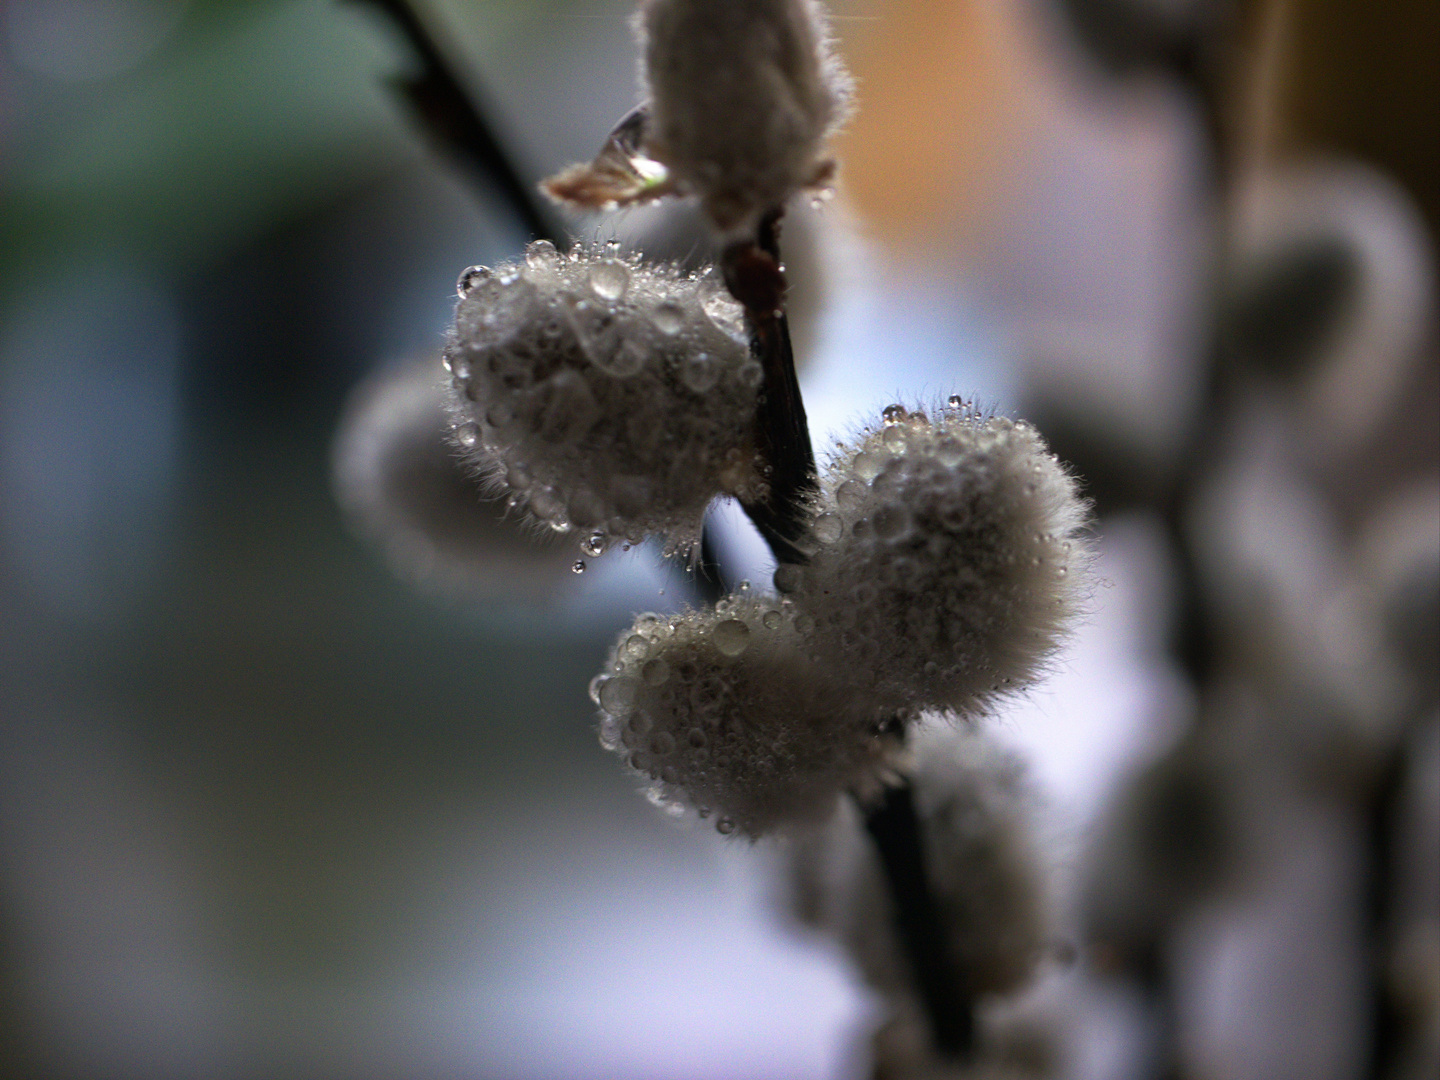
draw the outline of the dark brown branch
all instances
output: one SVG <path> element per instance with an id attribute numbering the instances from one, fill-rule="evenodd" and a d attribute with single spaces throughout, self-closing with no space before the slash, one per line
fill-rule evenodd
<path id="1" fill-rule="evenodd" d="M 880 802 L 866 811 L 865 824 L 876 846 L 894 904 L 895 926 L 928 1018 L 935 1050 L 953 1060 L 964 1061 L 973 1054 L 975 1039 L 974 1004 L 964 991 L 950 951 L 925 868 L 923 841 L 910 785 L 887 788 Z"/>
<path id="2" fill-rule="evenodd" d="M 803 563 L 808 559 L 799 545 L 808 532 L 806 506 L 817 490 L 815 461 L 795 366 L 784 304 L 786 286 L 779 255 L 779 225 L 783 210 L 775 209 L 762 221 L 756 241 L 733 244 L 722 255 L 722 268 L 728 289 L 743 304 L 751 331 L 751 350 L 765 372 L 757 415 L 759 451 L 768 471 L 766 498 L 741 503 L 780 563 Z"/>
<path id="3" fill-rule="evenodd" d="M 534 185 L 520 179 L 496 137 L 481 105 L 484 97 L 472 86 L 464 87 L 451 64 L 408 0 L 351 0 L 371 5 L 389 18 L 416 55 L 418 71 L 393 77 L 392 86 L 439 149 L 448 155 L 484 189 L 493 191 L 533 238 L 557 239 L 559 230 L 537 197 Z"/>

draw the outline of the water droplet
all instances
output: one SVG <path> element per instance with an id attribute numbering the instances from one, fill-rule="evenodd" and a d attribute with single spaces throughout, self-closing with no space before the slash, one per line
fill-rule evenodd
<path id="1" fill-rule="evenodd" d="M 530 509 L 538 517 L 548 520 L 562 520 L 565 511 L 564 504 L 557 490 L 551 486 L 543 485 L 534 489 L 530 494 Z"/>
<path id="2" fill-rule="evenodd" d="M 750 632 L 745 623 L 731 618 L 719 623 L 712 632 L 711 638 L 717 650 L 726 656 L 735 657 L 740 655 L 748 648 Z"/>
<path id="3" fill-rule="evenodd" d="M 605 243 L 605 250 L 612 258 L 620 253 L 621 247 L 620 240 L 612 238 Z"/>
<path id="4" fill-rule="evenodd" d="M 948 406 L 952 409 L 961 410 L 966 408 L 966 403 L 961 395 L 957 394 L 952 394 L 948 400 Z"/>
<path id="5" fill-rule="evenodd" d="M 882 441 L 887 448 L 893 451 L 903 451 L 906 447 L 910 436 L 906 426 L 898 423 L 887 428 L 882 437 Z"/>
<path id="6" fill-rule="evenodd" d="M 906 419 L 908 415 L 904 407 L 898 404 L 892 404 L 885 407 L 882 413 L 882 418 L 883 422 L 887 427 L 900 423 Z"/>
<path id="7" fill-rule="evenodd" d="M 958 441 L 952 438 L 947 438 L 940 443 L 935 452 L 936 459 L 941 464 L 949 468 L 957 467 L 965 458 L 965 449 Z"/>
<path id="8" fill-rule="evenodd" d="M 762 619 L 763 626 L 771 631 L 779 629 L 783 621 L 780 612 L 772 610 L 765 613 Z"/>
<path id="9" fill-rule="evenodd" d="M 736 830 L 736 824 L 730 817 L 720 817 L 716 823 L 716 828 L 719 833 L 723 835 L 730 835 Z"/>
<path id="10" fill-rule="evenodd" d="M 737 591 L 742 594 L 745 594 L 751 591 L 751 585 L 750 580 L 746 579 L 740 581 L 737 587 Z"/>
<path id="11" fill-rule="evenodd" d="M 641 659 L 647 655 L 650 649 L 650 641 L 640 634 L 632 634 L 626 641 L 621 653 L 626 659 L 633 660 Z"/>
<path id="12" fill-rule="evenodd" d="M 776 590 L 783 594 L 795 593 L 802 586 L 804 575 L 803 568 L 799 565 L 791 563 L 784 563 L 776 567 L 773 578 Z"/>
<path id="13" fill-rule="evenodd" d="M 457 294 L 462 299 L 468 298 L 487 282 L 492 279 L 492 271 L 488 267 L 477 265 L 468 268 L 462 272 L 457 281 Z"/>
<path id="14" fill-rule="evenodd" d="M 633 709 L 641 684 L 633 677 L 623 675 L 608 679 L 599 689 L 599 705 L 614 716 L 628 713 Z"/>
<path id="15" fill-rule="evenodd" d="M 648 353 L 643 343 L 637 339 L 628 337 L 620 340 L 617 348 L 602 367 L 611 375 L 618 378 L 629 378 L 640 372 L 645 366 L 648 360 Z"/>
<path id="16" fill-rule="evenodd" d="M 819 543 L 828 545 L 836 542 L 841 538 L 843 531 L 843 523 L 837 515 L 829 513 L 825 513 L 818 516 L 812 526 L 812 534 Z"/>
<path id="17" fill-rule="evenodd" d="M 532 241 L 526 248 L 525 259 L 526 265 L 533 270 L 553 270 L 559 263 L 559 255 L 555 246 L 551 241 L 544 239 Z"/>
<path id="18" fill-rule="evenodd" d="M 596 531 L 589 535 L 581 544 L 581 548 L 584 554 L 593 558 L 603 555 L 608 546 L 609 539 L 607 534 L 602 531 Z"/>
<path id="19" fill-rule="evenodd" d="M 588 686 L 588 694 L 594 704 L 599 705 L 601 690 L 610 677 L 603 674 L 593 677 Z"/>
<path id="20" fill-rule="evenodd" d="M 748 360 L 737 369 L 736 376 L 741 385 L 750 389 L 758 388 L 764 380 L 764 371 L 761 365 L 753 360 Z"/>
<path id="21" fill-rule="evenodd" d="M 717 383 L 720 371 L 719 366 L 707 352 L 697 352 L 686 355 L 681 361 L 680 370 L 681 379 L 690 390 L 696 393 L 705 393 Z"/>
<path id="22" fill-rule="evenodd" d="M 802 613 L 796 616 L 793 623 L 796 632 L 800 634 L 807 634 L 813 630 L 815 626 L 815 622 L 814 618 L 807 614 Z"/>
<path id="23" fill-rule="evenodd" d="M 622 744 L 621 729 L 619 723 L 614 717 L 605 716 L 598 726 L 599 742 L 604 749 L 611 751 L 618 750 Z"/>
<path id="24" fill-rule="evenodd" d="M 864 482 L 874 479 L 884 467 L 885 459 L 882 455 L 869 451 L 858 453 L 852 462 L 852 470 L 855 476 Z"/>
<path id="25" fill-rule="evenodd" d="M 674 335 L 680 332 L 684 325 L 686 316 L 684 309 L 678 302 L 668 300 L 657 305 L 652 314 L 652 321 L 656 328 L 666 335 Z"/>
<path id="26" fill-rule="evenodd" d="M 576 560 L 572 565 L 571 569 L 574 574 L 581 574 L 586 570 L 587 566 L 586 562 L 583 560 Z"/>
<path id="27" fill-rule="evenodd" d="M 456 380 L 462 382 L 467 380 L 471 377 L 472 369 L 469 361 L 462 358 L 455 360 L 452 364 L 447 357 L 447 366 Z"/>
<path id="28" fill-rule="evenodd" d="M 590 268 L 588 277 L 590 286 L 596 295 L 605 300 L 613 302 L 622 298 L 629 285 L 631 276 L 629 268 L 621 261 L 614 259 L 607 259 L 596 263 Z"/>
<path id="29" fill-rule="evenodd" d="M 850 480 L 840 484 L 835 493 L 837 507 L 845 511 L 856 511 L 862 507 L 868 492 L 866 486 L 858 480 Z"/>
<path id="30" fill-rule="evenodd" d="M 514 423 L 517 418 L 516 411 L 510 402 L 502 400 L 494 403 L 487 409 L 485 416 L 486 421 L 492 428 L 503 429 Z"/>
<path id="31" fill-rule="evenodd" d="M 480 441 L 479 426 L 472 422 L 467 422 L 458 426 L 455 431 L 456 442 L 462 447 L 467 449 L 474 448 Z"/>
<path id="32" fill-rule="evenodd" d="M 665 684 L 670 676 L 670 669 L 666 661 L 657 657 L 647 661 L 641 668 L 641 678 L 648 686 L 659 686 Z"/>
<path id="33" fill-rule="evenodd" d="M 889 503 L 878 508 L 871 518 L 871 522 L 875 535 L 882 540 L 892 542 L 900 540 L 909 535 L 912 523 L 910 514 L 903 505 L 896 503 Z"/>
<path id="34" fill-rule="evenodd" d="M 742 306 L 726 292 L 716 290 L 703 300 L 702 307 L 708 317 L 721 331 L 733 337 L 742 337 L 745 332 Z"/>

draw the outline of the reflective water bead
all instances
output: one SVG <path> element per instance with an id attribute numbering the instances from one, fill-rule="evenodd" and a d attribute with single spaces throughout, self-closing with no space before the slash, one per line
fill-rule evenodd
<path id="1" fill-rule="evenodd" d="M 780 612 L 772 610 L 765 613 L 762 619 L 763 625 L 770 630 L 777 630 L 781 625 L 783 620 Z"/>
<path id="2" fill-rule="evenodd" d="M 680 368 L 681 379 L 692 392 L 701 393 L 708 391 L 717 383 L 719 375 L 719 366 L 707 352 L 697 352 L 688 355 L 682 360 Z"/>
<path id="3" fill-rule="evenodd" d="M 818 516 L 812 526 L 812 534 L 817 541 L 823 544 L 833 544 L 841 538 L 843 531 L 843 523 L 837 515 L 825 513 Z"/>
<path id="4" fill-rule="evenodd" d="M 462 272 L 457 281 L 457 295 L 462 299 L 468 298 L 486 282 L 492 278 L 492 271 L 488 267 L 477 265 L 468 268 Z"/>
<path id="5" fill-rule="evenodd" d="M 640 674 L 643 681 L 649 686 L 659 686 L 664 684 L 668 681 L 670 674 L 670 668 L 666 661 L 657 657 L 649 660 L 642 666 Z"/>
<path id="6" fill-rule="evenodd" d="M 619 748 L 622 743 L 620 725 L 615 718 L 607 716 L 600 722 L 598 729 L 599 740 L 602 747 L 607 750 L 613 751 Z"/>
<path id="7" fill-rule="evenodd" d="M 731 835 L 735 830 L 736 826 L 734 821 L 727 817 L 720 817 L 716 823 L 716 828 L 719 833 L 723 835 Z"/>
<path id="8" fill-rule="evenodd" d="M 750 633 L 748 626 L 740 620 L 730 619 L 716 625 L 711 636 L 716 649 L 725 656 L 736 657 L 742 654 L 748 646 Z"/>
<path id="9" fill-rule="evenodd" d="M 629 676 L 621 675 L 609 679 L 599 687 L 599 705 L 612 714 L 628 713 L 633 709 L 640 685 L 638 680 Z"/>
<path id="10" fill-rule="evenodd" d="M 526 247 L 525 258 L 526 265 L 532 269 L 539 270 L 555 269 L 559 262 L 559 255 L 555 246 L 550 240 L 540 239 L 532 242 Z"/>
<path id="11" fill-rule="evenodd" d="M 583 560 L 576 560 L 571 567 L 572 572 L 576 574 L 581 574 L 586 570 L 587 566 L 586 562 Z"/>
<path id="12" fill-rule="evenodd" d="M 876 536 L 885 541 L 897 541 L 909 535 L 912 523 L 911 516 L 905 507 L 897 503 L 891 503 L 879 507 L 871 518 L 871 524 Z"/>
<path id="13" fill-rule="evenodd" d="M 665 301 L 656 306 L 652 314 L 652 321 L 656 328 L 667 335 L 676 335 L 683 327 L 686 317 L 684 308 L 678 303 L 673 301 Z"/>
<path id="14" fill-rule="evenodd" d="M 458 426 L 455 430 L 455 439 L 460 446 L 467 449 L 475 447 L 479 443 L 480 435 L 478 426 L 472 422 L 467 422 Z"/>
<path id="15" fill-rule="evenodd" d="M 614 259 L 607 259 L 594 264 L 589 271 L 589 285 L 598 297 L 608 301 L 617 301 L 624 295 L 630 283 L 631 276 L 629 268 L 621 261 Z"/>
<path id="16" fill-rule="evenodd" d="M 906 409 L 902 406 L 898 404 L 892 404 L 885 407 L 882 412 L 882 417 L 883 423 L 887 426 L 892 426 L 901 422 L 906 419 L 908 415 Z"/>
<path id="17" fill-rule="evenodd" d="M 773 577 L 775 587 L 780 593 L 789 594 L 797 591 L 803 583 L 804 573 L 803 569 L 800 565 L 791 563 L 783 563 L 776 567 Z"/>
<path id="18" fill-rule="evenodd" d="M 726 293 L 718 290 L 703 300 L 702 307 L 706 314 L 719 329 L 732 336 L 739 336 L 744 334 L 743 307 Z"/>
<path id="19" fill-rule="evenodd" d="M 608 545 L 608 535 L 600 530 L 588 535 L 581 544 L 582 552 L 591 557 L 598 557 L 604 553 Z"/>
<path id="20" fill-rule="evenodd" d="M 855 480 L 848 480 L 837 487 L 835 497 L 837 506 L 842 510 L 851 511 L 858 510 L 862 505 L 869 489 L 862 482 Z"/>
<path id="21" fill-rule="evenodd" d="M 879 474 L 885 464 L 885 460 L 880 454 L 865 451 L 856 455 L 853 462 L 853 469 L 855 476 L 864 481 L 869 481 Z"/>

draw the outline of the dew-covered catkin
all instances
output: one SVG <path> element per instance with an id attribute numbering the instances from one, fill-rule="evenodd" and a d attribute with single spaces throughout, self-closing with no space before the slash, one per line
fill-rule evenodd
<path id="1" fill-rule="evenodd" d="M 455 324 L 444 354 L 453 385 L 449 405 L 456 445 L 470 452 L 514 505 L 559 532 L 577 531 L 586 554 L 599 555 L 612 540 L 638 541 L 648 535 L 662 535 L 669 551 L 685 548 L 696 540 L 705 506 L 719 494 L 756 498 L 763 490 L 755 452 L 755 410 L 762 369 L 749 355 L 739 307 L 708 274 L 686 275 L 671 267 L 648 265 L 603 247 L 562 255 L 547 241 L 536 241 L 521 263 L 469 270 L 461 278 Z"/>
<path id="2" fill-rule="evenodd" d="M 724 234 L 751 230 L 759 217 L 801 189 L 826 183 L 834 165 L 824 154 L 827 139 L 848 114 L 852 90 L 850 78 L 831 49 L 823 8 L 813 0 L 645 0 L 636 19 L 643 47 L 643 78 L 650 100 L 651 116 L 645 139 L 646 153 L 666 166 L 677 189 L 697 195 L 712 223 Z"/>
<path id="3" fill-rule="evenodd" d="M 851 680 L 858 695 L 896 710 L 939 709 L 970 717 L 986 713 L 998 695 L 1024 687 L 1041 672 L 1083 602 L 1088 554 L 1082 534 L 1087 512 L 1074 480 L 1028 423 L 976 413 L 957 398 L 930 416 L 898 406 L 887 407 L 883 421 L 840 452 L 825 476 L 812 531 L 817 548 L 808 567 L 782 567 L 776 583 L 818 622 L 817 640 L 832 666 Z"/>
<path id="4" fill-rule="evenodd" d="M 625 756 L 627 764 L 653 782 L 652 798 L 659 803 L 715 815 L 718 831 L 756 837 L 786 826 L 822 820 L 832 812 L 841 792 L 873 790 L 897 747 L 856 709 L 845 688 L 809 657 L 810 620 L 774 600 L 736 596 L 708 609 L 667 618 L 644 614 L 617 640 L 605 673 L 592 682 L 592 696 L 601 709 L 601 744 Z"/>

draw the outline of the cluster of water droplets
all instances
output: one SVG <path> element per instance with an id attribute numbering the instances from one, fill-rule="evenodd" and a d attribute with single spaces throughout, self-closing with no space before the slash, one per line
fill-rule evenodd
<path id="1" fill-rule="evenodd" d="M 995 696 L 1027 685 L 1051 655 L 1082 601 L 1081 572 L 1089 554 L 1080 534 L 1088 515 L 1075 483 L 1030 424 L 980 412 L 956 396 L 930 413 L 893 405 L 850 446 L 843 445 L 824 478 L 812 527 L 814 553 L 807 566 L 784 568 L 775 583 L 817 621 L 817 648 L 855 683 L 856 693 L 898 710 L 933 707 L 973 716 L 987 711 Z"/>
<path id="2" fill-rule="evenodd" d="M 764 489 L 754 458 L 754 418 L 762 370 L 749 353 L 741 309 L 711 272 L 689 274 L 622 255 L 616 244 L 579 248 L 566 255 L 544 240 L 530 244 L 522 261 L 493 268 L 471 267 L 460 276 L 454 329 L 445 350 L 454 443 L 485 473 L 508 490 L 512 504 L 557 531 L 578 533 L 584 555 L 596 557 L 617 539 L 635 543 L 647 535 L 663 534 L 671 551 L 693 543 L 705 505 L 719 493 L 754 497 Z"/>
<path id="3" fill-rule="evenodd" d="M 842 791 L 872 785 L 891 748 L 825 668 L 812 660 L 808 636 L 814 624 L 787 602 L 741 592 L 708 609 L 671 617 L 644 614 L 616 641 L 605 672 L 592 681 L 590 695 L 600 709 L 600 740 L 651 782 L 651 800 L 678 814 L 691 805 L 702 818 L 715 817 L 717 831 L 758 836 L 783 824 L 826 818 Z"/>

